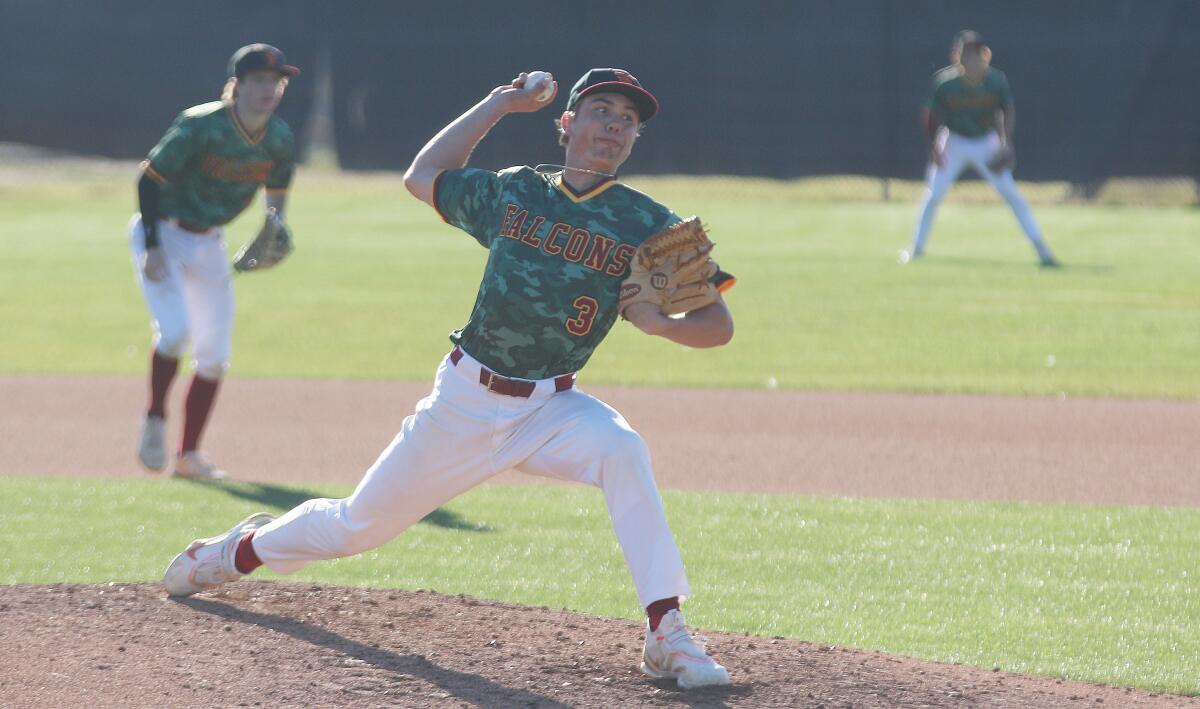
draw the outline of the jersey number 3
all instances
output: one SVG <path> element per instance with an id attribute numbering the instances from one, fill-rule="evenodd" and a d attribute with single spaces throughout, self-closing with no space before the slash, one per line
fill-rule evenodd
<path id="1" fill-rule="evenodd" d="M 568 332 L 576 336 L 583 336 L 589 333 L 592 328 L 595 318 L 599 310 L 598 302 L 594 298 L 587 296 L 578 296 L 571 305 L 577 309 L 577 316 L 566 319 L 565 326 Z"/>

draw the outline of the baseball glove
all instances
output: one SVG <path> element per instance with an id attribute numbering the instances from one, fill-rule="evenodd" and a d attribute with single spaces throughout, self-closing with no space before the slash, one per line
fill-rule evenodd
<path id="1" fill-rule="evenodd" d="M 1009 146 L 1002 146 L 997 151 L 987 163 L 988 170 L 994 173 L 998 173 L 1007 170 L 1012 170 L 1015 166 L 1015 152 Z"/>
<path id="2" fill-rule="evenodd" d="M 637 249 L 630 275 L 622 284 L 619 307 L 622 316 L 630 305 L 641 302 L 651 302 L 657 304 L 663 314 L 670 315 L 687 312 L 715 302 L 720 290 L 709 281 L 718 271 L 717 264 L 708 256 L 715 245 L 708 237 L 699 218 L 692 216 L 650 237 Z"/>
<path id="3" fill-rule="evenodd" d="M 262 228 L 253 240 L 242 247 L 234 257 L 233 268 L 238 272 L 245 272 L 270 268 L 285 259 L 293 250 L 291 235 L 287 227 L 274 211 L 270 211 Z"/>

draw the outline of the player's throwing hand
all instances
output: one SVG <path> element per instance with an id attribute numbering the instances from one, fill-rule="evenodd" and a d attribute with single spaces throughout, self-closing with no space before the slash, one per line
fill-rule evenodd
<path id="1" fill-rule="evenodd" d="M 522 71 L 511 83 L 499 86 L 492 91 L 492 95 L 498 95 L 506 101 L 506 107 L 509 112 L 535 112 L 551 104 L 557 93 L 558 87 L 557 82 L 547 75 L 533 85 L 527 85 L 530 74 Z M 547 98 L 541 98 L 547 81 L 552 87 L 552 93 Z"/>

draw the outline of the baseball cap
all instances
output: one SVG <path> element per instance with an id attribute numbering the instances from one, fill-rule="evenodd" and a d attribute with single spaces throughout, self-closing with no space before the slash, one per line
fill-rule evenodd
<path id="1" fill-rule="evenodd" d="M 228 62 L 228 76 L 240 78 L 249 72 L 261 70 L 272 70 L 289 77 L 294 77 L 300 73 L 300 68 L 287 64 L 285 56 L 282 51 L 271 45 L 260 43 L 243 46 L 235 52 Z"/>
<path id="2" fill-rule="evenodd" d="M 640 84 L 637 78 L 625 70 L 610 68 L 593 68 L 586 72 L 573 86 L 569 95 L 566 111 L 573 110 L 582 98 L 589 94 L 607 92 L 619 93 L 630 98 L 638 109 L 640 121 L 645 123 L 658 112 L 658 100 Z"/>
<path id="3" fill-rule="evenodd" d="M 952 49 L 959 50 L 969 46 L 984 46 L 985 42 L 982 36 L 977 32 L 970 30 L 962 30 L 955 35 L 952 45 Z"/>

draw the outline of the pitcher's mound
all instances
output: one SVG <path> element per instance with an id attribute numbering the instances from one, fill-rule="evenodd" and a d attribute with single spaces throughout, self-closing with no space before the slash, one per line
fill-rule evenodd
<path id="1" fill-rule="evenodd" d="M 643 633 L 640 623 L 433 593 L 335 587 L 275 582 L 238 582 L 219 592 L 172 601 L 158 585 L 8 586 L 0 596 L 0 706 L 345 706 L 596 707 L 655 706 L 838 707 L 913 706 L 940 707 L 1179 706 L 1185 698 L 940 664 L 788 640 L 708 632 L 710 652 L 731 670 L 734 685 L 682 692 L 670 681 L 652 681 L 637 670 Z"/>

